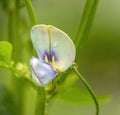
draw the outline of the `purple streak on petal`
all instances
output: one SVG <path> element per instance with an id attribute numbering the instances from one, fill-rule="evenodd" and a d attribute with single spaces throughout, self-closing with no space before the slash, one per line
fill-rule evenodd
<path id="1" fill-rule="evenodd" d="M 54 51 L 51 51 L 50 53 L 46 51 L 45 52 L 42 57 L 42 58 L 45 62 L 45 57 L 47 56 L 49 62 L 52 62 L 52 58 L 54 55 L 54 60 L 55 62 L 59 60 L 58 59 Z"/>

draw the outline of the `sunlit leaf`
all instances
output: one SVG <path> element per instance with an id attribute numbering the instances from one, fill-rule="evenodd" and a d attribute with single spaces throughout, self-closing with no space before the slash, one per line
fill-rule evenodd
<path id="1" fill-rule="evenodd" d="M 1 41 L 0 44 L 0 66 L 4 66 L 9 63 L 10 63 L 12 51 L 12 46 L 9 42 L 3 41 Z"/>

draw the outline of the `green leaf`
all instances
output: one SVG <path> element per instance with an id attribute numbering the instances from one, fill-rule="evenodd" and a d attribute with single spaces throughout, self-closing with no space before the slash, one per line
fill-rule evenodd
<path id="1" fill-rule="evenodd" d="M 64 80 L 61 86 L 59 87 L 63 88 L 61 90 L 62 93 L 62 91 L 65 92 L 63 91 L 69 88 L 69 87 L 75 83 L 78 79 L 77 75 L 73 73 L 74 72 L 70 69 L 67 74 L 66 76 L 66 73 L 63 74 L 60 79 L 60 80 L 65 79 Z M 62 81 L 58 81 L 60 82 Z"/>
<path id="2" fill-rule="evenodd" d="M 3 41 L 1 41 L 0 44 L 0 66 L 5 66 L 5 65 L 10 63 L 11 59 L 12 50 L 12 46 L 9 42 Z"/>
<path id="3" fill-rule="evenodd" d="M 81 104 L 79 105 L 88 104 L 93 104 L 94 103 L 93 100 L 88 92 L 83 88 L 76 86 L 72 86 L 70 87 L 66 90 L 57 96 L 56 99 L 57 102 L 65 102 L 73 104 Z M 99 102 L 101 103 L 105 103 L 109 101 L 110 101 L 110 96 L 105 95 L 103 96 L 97 96 Z"/>
<path id="4" fill-rule="evenodd" d="M 68 70 L 63 73 L 59 74 L 60 75 L 56 77 L 53 81 L 54 82 L 50 82 L 52 83 L 47 86 L 47 91 L 49 89 L 48 93 L 50 96 L 49 100 L 54 98 L 56 95 L 60 94 L 70 87 L 72 85 L 78 80 L 78 76 L 77 78 L 76 73 L 75 75 L 70 67 Z"/>
<path id="5" fill-rule="evenodd" d="M 11 76 L 12 83 L 11 83 L 12 85 L 10 89 L 12 88 L 12 93 L 5 88 L 0 86 L 0 115 L 44 115 L 45 113 L 46 99 L 45 95 L 45 91 L 43 87 L 39 87 L 35 85 L 32 81 L 24 77 L 17 77 L 13 75 L 14 76 Z M 18 113 L 15 113 L 16 112 Z"/>
<path id="6" fill-rule="evenodd" d="M 18 111 L 17 112 L 16 103 L 14 102 L 14 98 L 11 92 L 9 91 L 8 90 L 5 86 L 0 86 L 0 115 L 16 115 Z"/>

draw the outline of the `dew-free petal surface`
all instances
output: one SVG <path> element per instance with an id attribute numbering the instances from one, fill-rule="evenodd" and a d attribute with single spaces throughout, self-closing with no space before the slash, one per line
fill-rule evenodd
<path id="1" fill-rule="evenodd" d="M 52 65 L 55 69 L 57 69 L 62 72 L 69 68 L 72 64 L 74 62 L 75 56 L 76 50 L 75 52 L 75 47 L 72 41 L 68 35 L 62 31 L 53 26 L 49 25 L 45 25 L 41 24 L 43 25 L 37 25 L 32 28 L 31 33 L 31 38 L 34 46 L 38 54 L 40 60 L 44 60 L 45 62 L 45 55 L 47 56 L 48 60 Z M 52 63 L 52 57 L 53 59 L 54 57 L 53 61 L 54 60 Z"/>
<path id="2" fill-rule="evenodd" d="M 64 71 L 70 67 L 73 63 L 75 58 L 75 53 L 76 53 L 74 44 L 73 43 L 69 36 L 67 34 L 60 30 L 55 27 L 51 26 L 47 27 L 49 28 L 49 32 L 51 40 L 51 50 L 54 51 L 54 52 L 57 57 L 57 59 L 54 64 L 60 71 Z"/>
<path id="3" fill-rule="evenodd" d="M 31 39 L 34 47 L 37 53 L 40 60 L 45 60 L 43 59 L 45 52 L 49 52 L 49 39 L 48 32 L 45 25 L 37 25 L 33 26 L 33 28 L 31 30 Z"/>

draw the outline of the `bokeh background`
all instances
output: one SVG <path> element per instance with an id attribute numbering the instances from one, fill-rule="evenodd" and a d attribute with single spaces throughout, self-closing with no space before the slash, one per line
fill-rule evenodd
<path id="1" fill-rule="evenodd" d="M 111 101 L 100 105 L 101 106 L 100 115 L 120 115 L 120 0 L 99 0 L 99 1 L 96 13 L 91 30 L 87 39 L 83 40 L 81 44 L 81 47 L 79 53 L 80 53 L 79 66 L 81 72 L 85 77 L 87 80 L 91 85 L 96 93 L 101 95 L 104 94 L 109 94 L 111 98 Z M 32 0 L 32 3 L 36 13 L 38 21 L 41 24 L 48 24 L 53 25 L 59 28 L 64 31 L 72 38 L 76 35 L 76 30 L 80 21 L 85 3 L 85 0 Z M 66 103 L 58 103 L 54 102 L 53 104 L 49 106 L 49 115 L 93 115 L 94 111 L 94 107 L 90 105 L 78 105 Z M 2 7 L 0 5 L 0 40 L 7 40 L 8 36 L 8 32 L 7 28 L 8 24 L 8 18 Z M 25 20 L 27 26 L 29 27 L 30 23 L 30 21 L 25 7 L 23 6 L 21 11 L 20 14 L 22 19 Z M 9 82 L 8 77 L 2 78 L 1 74 L 5 72 L 1 69 L 0 81 L 1 85 L 2 83 L 9 84 Z M 25 38 L 28 34 L 29 36 L 29 31 L 24 30 L 26 31 L 23 33 L 24 37 Z M 25 61 L 29 62 L 29 58 L 25 57 L 26 55 L 23 57 Z"/>

